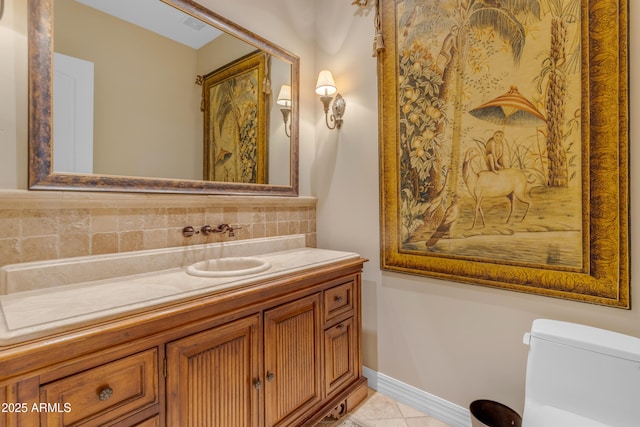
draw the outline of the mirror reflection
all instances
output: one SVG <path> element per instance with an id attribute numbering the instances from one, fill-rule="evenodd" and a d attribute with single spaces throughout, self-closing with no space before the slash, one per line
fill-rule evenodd
<path id="1" fill-rule="evenodd" d="M 282 84 L 291 82 L 290 65 L 261 51 L 256 54 L 263 62 L 250 73 L 235 69 L 218 78 L 218 87 L 205 92 L 198 84 L 197 76 L 216 74 L 254 51 L 255 47 L 156 0 L 119 1 L 89 0 L 56 0 L 54 12 L 54 171 L 238 182 L 267 183 L 289 185 L 289 176 L 271 176 L 268 182 L 265 160 L 271 158 L 274 172 L 289 167 L 289 140 L 283 132 L 269 134 L 269 157 L 265 151 L 267 134 L 271 82 Z M 203 141 L 207 142 L 205 154 L 210 154 L 203 159 Z M 210 96 L 209 91 L 219 89 L 217 94 Z M 209 131 L 203 136 L 203 127 Z"/>
<path id="2" fill-rule="evenodd" d="M 198 192 L 233 192 L 235 182 L 239 192 L 260 192 L 263 185 L 267 192 L 290 194 L 297 191 L 297 134 L 290 137 L 277 103 L 277 92 L 281 85 L 297 85 L 297 58 L 189 1 L 179 0 L 56 0 L 53 4 L 53 97 L 53 144 L 49 147 L 39 147 L 42 141 L 32 141 L 35 149 L 51 156 L 51 164 L 39 161 L 40 171 L 31 172 L 59 187 L 66 182 L 77 188 L 95 181 L 100 186 L 127 187 L 126 178 L 136 179 L 128 190 L 145 191 L 145 185 L 156 186 L 158 180 L 164 181 L 159 187 L 179 191 L 197 188 Z M 219 21 L 223 31 L 210 25 Z M 39 0 L 34 3 L 46 3 L 54 0 Z M 226 184 L 217 188 L 217 181 Z"/>

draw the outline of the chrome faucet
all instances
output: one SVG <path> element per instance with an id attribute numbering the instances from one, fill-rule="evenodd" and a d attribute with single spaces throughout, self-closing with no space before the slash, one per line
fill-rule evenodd
<path id="1" fill-rule="evenodd" d="M 234 229 L 238 229 L 243 227 L 237 226 L 233 227 L 228 224 L 224 223 L 219 225 L 215 228 L 211 227 L 210 225 L 206 225 L 202 226 L 201 230 L 202 234 L 206 236 L 212 233 L 228 233 L 228 237 L 234 237 L 235 235 Z"/>

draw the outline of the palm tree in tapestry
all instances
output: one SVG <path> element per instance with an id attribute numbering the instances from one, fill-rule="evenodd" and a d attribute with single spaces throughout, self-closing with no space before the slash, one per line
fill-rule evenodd
<path id="1" fill-rule="evenodd" d="M 235 79 L 229 79 L 217 85 L 211 93 L 212 97 L 209 102 L 216 108 L 211 108 L 211 126 L 217 128 L 217 132 L 210 128 L 214 151 L 213 156 L 213 161 L 220 168 L 224 162 L 231 157 L 234 164 L 232 170 L 237 171 L 237 156 L 232 155 L 235 154 L 222 144 L 226 141 L 216 140 L 216 135 L 222 135 L 225 123 L 230 116 L 234 124 L 234 129 L 239 129 L 234 97 L 235 89 Z M 237 146 L 239 139 L 239 131 L 233 131 L 233 137 L 232 146 Z M 229 176 L 224 180 L 237 181 L 237 176 Z"/>
<path id="2" fill-rule="evenodd" d="M 580 66 L 580 46 L 579 39 L 569 48 L 568 31 L 569 24 L 579 22 L 580 6 L 580 0 L 546 0 L 545 4 L 547 12 L 552 14 L 551 27 L 551 37 L 549 57 L 545 59 L 538 81 L 540 91 L 543 92 L 542 85 L 546 80 L 546 90 L 545 101 L 547 122 L 548 185 L 554 187 L 568 187 L 569 171 L 567 153 L 564 142 L 566 138 L 565 126 L 567 87 L 567 75 L 578 71 Z M 570 56 L 566 51 L 570 49 Z"/>
<path id="3" fill-rule="evenodd" d="M 514 65 L 519 65 L 520 58 L 524 47 L 526 34 L 521 20 L 533 17 L 539 20 L 540 14 L 540 0 L 455 0 L 455 8 L 451 16 L 449 33 L 444 39 L 438 60 L 442 70 L 443 82 L 441 93 L 442 99 L 449 99 L 453 106 L 451 145 L 451 160 L 450 169 L 454 171 L 460 171 L 460 158 L 461 154 L 463 102 L 465 74 L 465 59 L 470 39 L 474 37 L 473 31 L 489 28 L 509 44 Z M 456 192 L 458 184 L 458 174 L 454 173 L 449 182 L 449 189 L 451 193 Z"/>
<path id="4" fill-rule="evenodd" d="M 227 80 L 218 85 L 213 93 L 212 105 L 217 106 L 212 111 L 212 123 L 217 125 L 219 135 L 223 133 L 223 129 L 226 125 L 227 120 L 231 120 L 233 131 L 233 141 L 227 141 L 227 147 L 215 145 L 215 161 L 224 160 L 232 157 L 233 166 L 232 170 L 239 174 L 230 178 L 237 182 L 247 182 L 246 175 L 255 176 L 254 170 L 246 174 L 247 166 L 241 157 L 241 153 L 247 151 L 246 144 L 255 147 L 255 141 L 243 141 L 242 134 L 247 120 L 251 121 L 249 112 L 255 110 L 256 86 L 255 80 L 250 72 Z"/>

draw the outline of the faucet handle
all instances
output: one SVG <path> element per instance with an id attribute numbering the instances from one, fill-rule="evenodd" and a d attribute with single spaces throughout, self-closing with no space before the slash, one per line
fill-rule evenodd
<path id="1" fill-rule="evenodd" d="M 194 235 L 199 233 L 199 231 L 197 231 L 191 226 L 186 226 L 182 229 L 182 233 L 184 237 L 190 237 Z"/>
<path id="2" fill-rule="evenodd" d="M 210 234 L 215 232 L 215 230 L 210 225 L 206 224 L 207 225 L 203 225 L 200 230 L 203 235 L 206 236 Z"/>

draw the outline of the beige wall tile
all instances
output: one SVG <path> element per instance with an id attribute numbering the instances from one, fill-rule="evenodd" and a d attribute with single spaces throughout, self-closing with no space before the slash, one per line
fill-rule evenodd
<path id="1" fill-rule="evenodd" d="M 235 207 L 225 207 L 223 211 L 223 222 L 228 224 L 235 225 L 239 223 L 240 222 L 239 217 L 239 209 Z"/>
<path id="2" fill-rule="evenodd" d="M 268 222 L 273 222 L 277 221 L 277 208 L 273 207 L 269 207 L 265 208 L 265 221 Z"/>
<path id="3" fill-rule="evenodd" d="M 7 239 L 0 239 L 0 257 L 2 265 L 18 263 L 21 262 L 21 256 L 20 240 L 13 238 L 9 238 Z"/>
<path id="4" fill-rule="evenodd" d="M 90 217 L 90 210 L 86 209 L 68 209 L 60 212 L 63 213 L 58 215 L 58 232 L 62 234 L 77 234 L 81 233 L 87 235 L 90 230 L 90 226 L 91 222 Z"/>
<path id="5" fill-rule="evenodd" d="M 260 238 L 267 237 L 266 230 L 266 224 L 263 222 L 259 222 L 261 223 L 256 223 L 252 225 L 252 238 Z"/>
<path id="6" fill-rule="evenodd" d="M 150 208 L 145 211 L 143 215 L 144 225 L 144 229 L 166 229 L 168 225 L 167 209 L 163 208 Z"/>
<path id="7" fill-rule="evenodd" d="M 58 241 L 58 250 L 60 258 L 82 256 L 90 253 L 90 239 L 89 235 L 85 233 L 86 234 L 60 234 Z"/>
<path id="8" fill-rule="evenodd" d="M 144 240 L 143 231 L 126 231 L 118 233 L 119 252 L 124 252 L 140 250 L 144 249 Z"/>
<path id="9" fill-rule="evenodd" d="M 99 254 L 118 253 L 118 233 L 114 232 L 109 232 L 107 233 L 97 233 L 92 235 L 91 242 L 91 254 Z"/>
<path id="10" fill-rule="evenodd" d="M 119 225 L 119 231 L 125 231 L 142 230 L 144 227 L 145 210 L 140 208 L 125 208 L 120 210 L 118 215 Z"/>
<path id="11" fill-rule="evenodd" d="M 143 230 L 143 249 L 157 249 L 167 247 L 167 237 L 168 233 L 166 229 L 156 229 L 152 230 Z"/>
<path id="12" fill-rule="evenodd" d="M 188 208 L 187 211 L 186 224 L 183 225 L 191 225 L 198 229 L 205 224 L 205 208 Z"/>
<path id="13" fill-rule="evenodd" d="M 118 208 L 97 208 L 95 209 L 91 209 L 91 224 L 90 229 L 91 233 L 95 233 L 118 232 Z"/>
<path id="14" fill-rule="evenodd" d="M 187 208 L 167 208 L 167 227 L 171 228 L 172 227 L 180 227 L 180 229 L 187 225 Z"/>
<path id="15" fill-rule="evenodd" d="M 22 251 L 21 258 L 21 262 L 25 262 L 41 260 L 54 259 L 59 258 L 58 253 L 58 236 L 39 236 L 37 237 L 29 237 L 22 239 L 21 249 Z"/>
<path id="16" fill-rule="evenodd" d="M 16 238 L 20 236 L 20 211 L 13 209 L 0 209 L 0 239 L 5 238 Z"/>
<path id="17" fill-rule="evenodd" d="M 217 225 L 225 222 L 224 217 L 224 209 L 220 207 L 214 208 L 207 208 L 205 211 L 205 219 L 204 223 L 212 226 L 213 227 L 217 226 Z"/>
<path id="18" fill-rule="evenodd" d="M 188 238 L 182 235 L 182 229 L 188 224 L 199 230 L 205 223 L 215 227 L 222 223 L 242 226 L 235 231 L 235 240 L 303 233 L 307 235 L 307 244 L 315 245 L 315 198 L 285 198 L 242 196 L 137 195 L 113 193 L 97 193 L 14 191 L 0 190 L 0 265 L 29 261 L 179 246 L 226 241 L 230 238 L 226 235 L 214 234 L 205 236 L 201 233 Z"/>
<path id="19" fill-rule="evenodd" d="M 27 209 L 22 212 L 21 221 L 21 232 L 23 237 L 38 236 L 46 236 L 57 235 L 58 231 L 58 209 Z"/>

